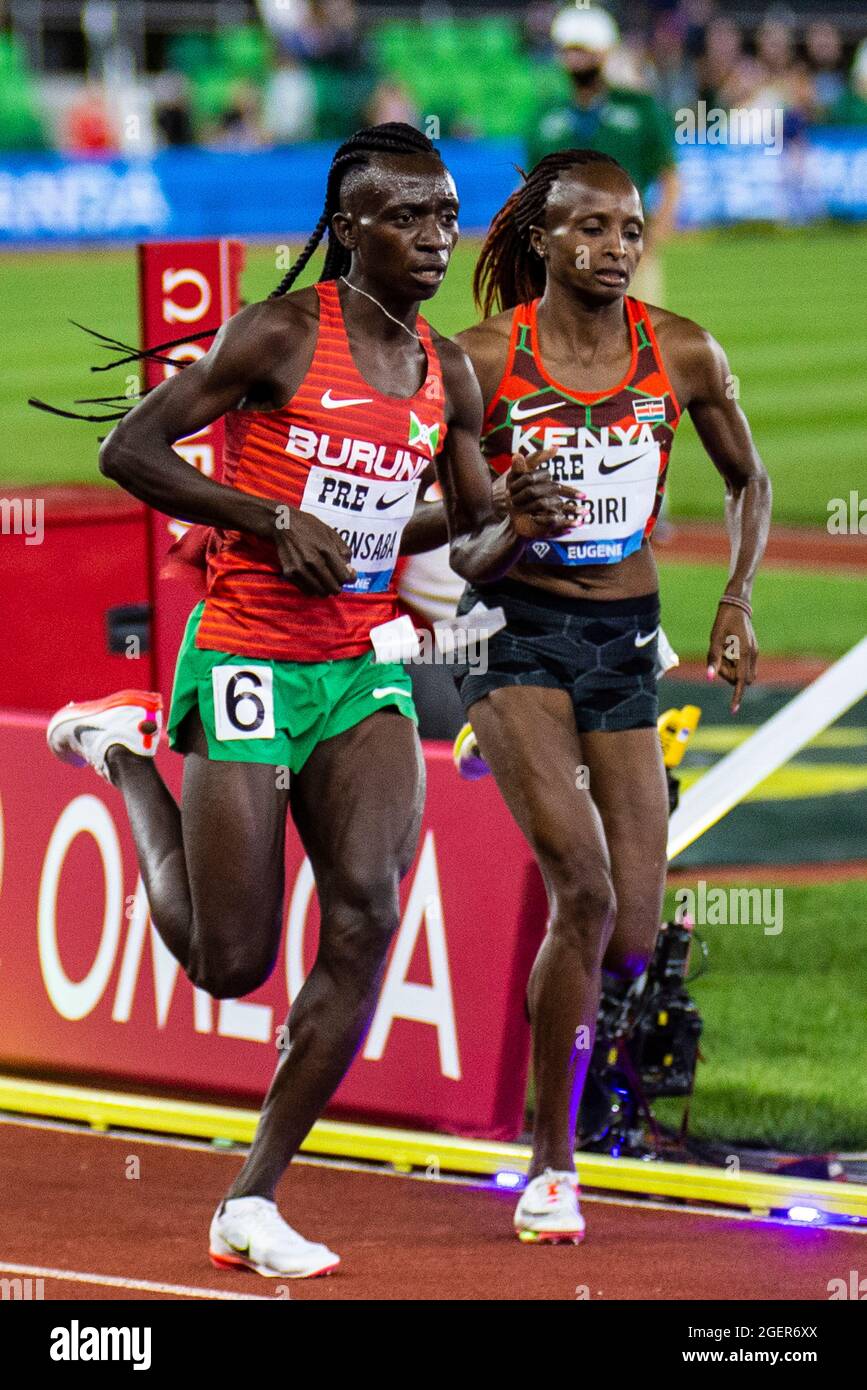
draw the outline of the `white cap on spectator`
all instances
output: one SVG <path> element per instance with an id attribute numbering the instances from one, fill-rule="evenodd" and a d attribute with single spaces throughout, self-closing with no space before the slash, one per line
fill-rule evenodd
<path id="1" fill-rule="evenodd" d="M 561 49 L 582 48 L 597 53 L 606 53 L 616 46 L 619 40 L 619 31 L 614 19 L 603 9 L 581 7 L 577 5 L 562 11 L 554 19 L 551 30 L 552 41 Z"/>

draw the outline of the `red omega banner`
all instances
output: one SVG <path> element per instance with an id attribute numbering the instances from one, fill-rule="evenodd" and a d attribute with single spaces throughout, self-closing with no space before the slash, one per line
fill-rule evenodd
<path id="1" fill-rule="evenodd" d="M 246 999 L 216 1001 L 193 987 L 152 928 L 120 793 L 98 778 L 54 762 L 45 746 L 45 720 L 0 712 L 0 1069 L 18 1074 L 258 1105 L 274 1071 L 281 1026 L 315 953 L 319 917 L 312 874 L 293 829 L 286 835 L 286 926 L 275 969 L 267 984 Z M 416 859 L 402 886 L 400 923 L 371 1030 L 328 1113 L 484 1138 L 511 1139 L 521 1130 L 529 1050 L 523 992 L 545 923 L 545 898 L 537 870 L 491 779 L 470 785 L 457 778 L 448 749 L 432 743 L 425 748 L 428 782 L 426 813 Z M 179 789 L 182 758 L 164 749 L 159 764 L 175 795 Z"/>
<path id="2" fill-rule="evenodd" d="M 149 243 L 139 246 L 139 281 L 142 346 L 173 342 L 188 334 L 197 341 L 178 345 L 159 354 L 170 361 L 145 362 L 145 386 L 151 388 L 206 353 L 219 326 L 239 309 L 239 281 L 245 251 L 240 243 L 223 239 L 215 241 Z M 156 684 L 166 697 L 170 692 L 175 660 L 185 622 L 197 598 L 182 580 L 160 578 L 160 566 L 170 546 L 186 530 L 185 524 L 155 512 L 149 512 L 150 548 L 153 582 L 152 646 Z M 196 434 L 177 442 L 174 450 L 206 476 L 219 480 L 222 467 L 224 428 L 222 418 Z"/>

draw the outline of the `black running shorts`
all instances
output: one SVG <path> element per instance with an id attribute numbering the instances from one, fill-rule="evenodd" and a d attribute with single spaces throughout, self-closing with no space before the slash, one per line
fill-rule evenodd
<path id="1" fill-rule="evenodd" d="M 537 686 L 568 691 L 571 697 L 579 732 L 614 731 L 656 727 L 658 715 L 656 660 L 660 610 L 658 593 L 625 600 L 595 600 L 567 598 L 515 580 L 505 579 L 491 585 L 466 588 L 458 606 L 458 614 L 467 614 L 479 601 L 489 608 L 503 607 L 507 626 L 488 639 L 486 650 L 487 670 L 470 667 L 455 673 L 464 710 L 495 689 L 518 685 Z"/>

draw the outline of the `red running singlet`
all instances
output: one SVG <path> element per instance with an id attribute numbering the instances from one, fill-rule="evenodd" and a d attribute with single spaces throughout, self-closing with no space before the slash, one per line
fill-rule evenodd
<path id="1" fill-rule="evenodd" d="M 510 467 L 513 453 L 553 449 L 556 455 L 543 465 L 556 480 L 575 486 L 587 496 L 585 520 L 555 540 L 531 542 L 522 563 L 576 565 L 617 563 L 639 548 L 653 531 L 663 500 L 670 452 L 681 412 L 659 350 L 647 306 L 628 296 L 624 302 L 631 343 L 631 361 L 623 381 L 607 390 L 588 394 L 570 390 L 547 374 L 538 348 L 537 301 L 515 307 L 505 372 L 487 410 L 481 446 L 493 470 L 500 474 Z"/>
<path id="2" fill-rule="evenodd" d="M 412 514 L 420 475 L 443 444 L 446 432 L 442 370 L 427 322 L 418 318 L 418 331 L 429 362 L 425 383 L 413 397 L 400 398 L 377 391 L 363 378 L 353 362 L 335 281 L 316 284 L 320 308 L 317 342 L 311 365 L 292 401 L 276 412 L 237 410 L 227 414 L 223 482 L 242 491 L 287 505 L 287 524 L 292 525 L 292 508 L 310 512 L 339 532 L 350 548 L 357 580 L 332 598 L 305 595 L 282 576 L 272 542 L 235 531 L 216 532 L 209 546 L 207 596 L 195 646 L 264 659 L 311 662 L 354 657 L 371 650 L 369 630 L 399 614 L 392 579 L 403 527 Z"/>

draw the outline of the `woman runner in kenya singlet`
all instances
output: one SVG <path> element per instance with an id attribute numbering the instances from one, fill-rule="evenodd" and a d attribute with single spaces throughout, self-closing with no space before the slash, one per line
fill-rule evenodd
<path id="1" fill-rule="evenodd" d="M 536 539 L 504 580 L 468 586 L 457 611 L 464 614 L 480 601 L 504 609 L 507 626 L 488 641 L 488 671 L 467 671 L 460 692 L 480 750 L 538 861 L 549 896 L 549 925 L 528 984 L 536 1101 L 530 1179 L 514 1217 L 519 1236 L 533 1240 L 580 1240 L 584 1226 L 577 1201 L 573 1154 L 577 1113 L 593 1046 L 603 969 L 613 981 L 631 981 L 645 970 L 657 936 L 666 869 L 667 791 L 657 732 L 656 661 L 660 617 L 656 566 L 649 541 L 662 501 L 674 433 L 682 411 L 688 411 L 711 460 L 725 481 L 732 552 L 730 576 L 711 627 L 708 669 L 734 685 L 733 713 L 756 668 L 749 596 L 769 526 L 770 488 L 742 411 L 728 388 L 731 380 L 722 348 L 694 323 L 625 295 L 642 250 L 643 216 L 640 198 L 623 168 L 605 156 L 572 149 L 543 159 L 496 217 L 480 257 L 474 288 L 486 319 L 457 338 L 472 360 L 486 405 L 482 447 L 495 473 L 514 465 L 513 456 L 541 449 L 548 476 L 581 491 L 582 519 L 563 535 Z"/>
<path id="2" fill-rule="evenodd" d="M 584 519 L 556 540 L 532 542 L 526 560 L 534 564 L 557 565 L 614 564 L 630 556 L 651 536 L 663 501 L 668 461 L 680 412 L 659 351 L 647 306 L 626 296 L 624 304 L 630 339 L 630 364 L 622 383 L 609 390 L 582 393 L 562 386 L 549 375 L 540 356 L 537 325 L 538 300 L 516 306 L 513 314 L 506 369 L 486 413 L 481 447 L 497 475 L 510 468 L 513 454 L 538 449 L 555 451 L 545 468 L 555 479 L 576 485 L 585 495 Z"/>

